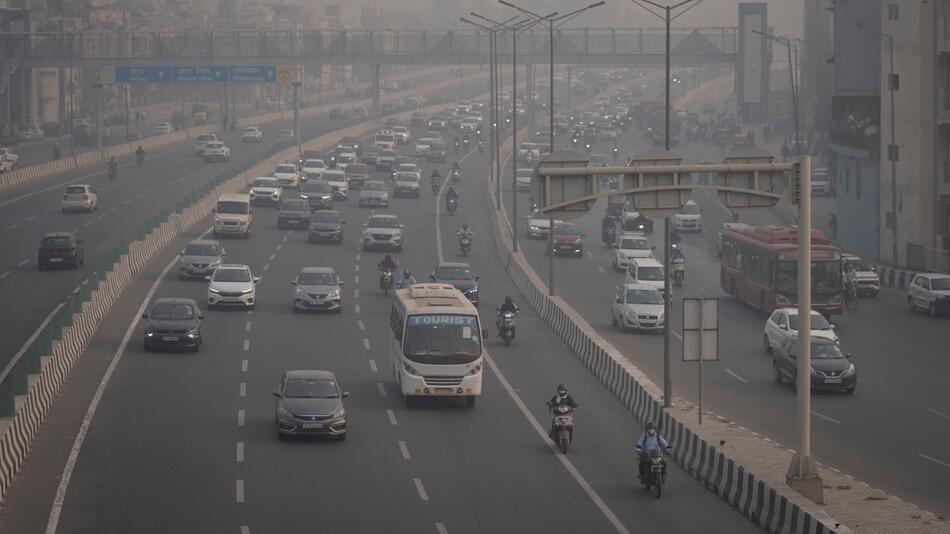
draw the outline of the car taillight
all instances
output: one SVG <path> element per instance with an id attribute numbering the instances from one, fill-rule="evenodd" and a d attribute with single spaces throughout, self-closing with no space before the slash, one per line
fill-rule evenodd
<path id="1" fill-rule="evenodd" d="M 83 194 L 81 198 L 84 200 L 88 200 L 88 198 L 89 198 L 87 194 Z"/>

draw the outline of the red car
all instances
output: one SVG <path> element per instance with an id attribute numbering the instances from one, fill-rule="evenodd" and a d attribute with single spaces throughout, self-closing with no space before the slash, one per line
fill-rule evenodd
<path id="1" fill-rule="evenodd" d="M 361 163 L 354 163 L 349 165 L 348 165 L 345 171 L 345 176 L 351 189 L 361 189 L 365 182 L 371 178 L 372 170 L 368 165 Z"/>
<path id="2" fill-rule="evenodd" d="M 582 233 L 576 224 L 562 221 L 555 221 L 552 238 L 553 244 L 553 252 L 555 255 L 560 254 L 572 254 L 579 257 L 583 255 L 583 239 L 585 234 Z"/>

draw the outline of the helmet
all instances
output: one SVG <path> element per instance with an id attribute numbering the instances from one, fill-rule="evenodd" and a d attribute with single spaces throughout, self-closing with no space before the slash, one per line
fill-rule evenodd
<path id="1" fill-rule="evenodd" d="M 646 424 L 646 431 L 651 434 L 656 432 L 656 423 L 651 421 Z"/>
<path id="2" fill-rule="evenodd" d="M 390 254 L 387 253 L 384 258 L 384 260 L 390 260 L 392 259 Z"/>
<path id="3" fill-rule="evenodd" d="M 403 275 L 405 278 L 409 278 L 411 277 L 411 273 L 409 270 L 405 270 L 403 273 Z"/>
<path id="4" fill-rule="evenodd" d="M 467 230 L 469 229 L 469 225 L 466 223 L 467 224 L 463 224 L 462 227 L 463 230 Z"/>
<path id="5" fill-rule="evenodd" d="M 567 395 L 567 393 L 566 386 L 562 384 L 558 384 L 557 389 L 557 394 L 562 397 Z"/>
<path id="6" fill-rule="evenodd" d="M 505 297 L 505 303 L 508 304 L 512 304 L 513 302 L 513 300 L 511 296 L 510 295 Z M 560 385 L 558 387 L 559 389 L 563 387 L 564 386 Z"/>

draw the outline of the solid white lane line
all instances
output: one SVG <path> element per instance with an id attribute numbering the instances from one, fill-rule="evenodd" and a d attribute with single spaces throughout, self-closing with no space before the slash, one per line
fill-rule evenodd
<path id="1" fill-rule="evenodd" d="M 242 398 L 246 397 L 246 384 L 245 382 L 241 382 L 239 388 L 239 396 Z"/>
<path id="2" fill-rule="evenodd" d="M 380 382 L 377 382 L 377 388 L 381 397 L 386 397 L 387 395 L 385 390 L 385 386 Z"/>
<path id="3" fill-rule="evenodd" d="M 925 459 L 942 466 L 948 468 L 950 468 L 950 463 L 945 462 L 929 456 L 921 453 L 918 456 Z"/>
<path id="4" fill-rule="evenodd" d="M 17 266 L 23 266 L 29 263 L 30 259 L 28 258 L 18 263 Z"/>
<path id="5" fill-rule="evenodd" d="M 1 274 L 0 275 L 0 279 L 6 278 L 6 277 L 10 275 L 12 271 L 7 271 Z"/>
<path id="6" fill-rule="evenodd" d="M 401 454 L 404 460 L 411 460 L 411 456 L 408 449 L 405 441 L 398 441 L 398 445 L 400 449 Z"/>
<path id="7" fill-rule="evenodd" d="M 245 332 L 250 332 L 251 330 L 252 325 L 252 321 L 246 321 L 245 326 Z"/>
<path id="8" fill-rule="evenodd" d="M 738 380 L 743 383 L 747 383 L 748 381 L 749 380 L 745 379 L 730 369 L 725 369 L 725 372 Z"/>
<path id="9" fill-rule="evenodd" d="M 245 410 L 243 409 L 239 409 L 237 415 L 237 423 L 239 427 L 243 427 L 245 422 Z"/>
<path id="10" fill-rule="evenodd" d="M 414 478 L 413 481 L 420 499 L 425 502 L 430 500 L 423 485 L 422 480 L 418 478 Z"/>
<path id="11" fill-rule="evenodd" d="M 365 326 L 362 320 L 357 320 L 357 323 L 358 327 L 361 331 L 365 331 Z"/>
<path id="12" fill-rule="evenodd" d="M 355 304 L 355 313 L 358 314 L 360 313 L 360 306 L 359 304 Z"/>
<path id="13" fill-rule="evenodd" d="M 359 289 L 354 289 L 354 298 L 359 298 Z"/>
<path id="14" fill-rule="evenodd" d="M 815 416 L 835 424 L 841 424 L 841 421 L 835 419 L 819 413 L 813 410 L 810 412 Z"/>
<path id="15" fill-rule="evenodd" d="M 269 256 L 269 260 L 272 261 L 275 259 L 276 255 L 277 254 L 272 254 Z"/>
<path id="16" fill-rule="evenodd" d="M 395 426 L 399 425 L 398 424 L 394 411 L 391 409 L 387 409 L 386 412 L 391 425 Z"/>
<path id="17" fill-rule="evenodd" d="M 359 282 L 359 276 L 354 276 L 354 284 L 358 284 Z"/>
<path id="18" fill-rule="evenodd" d="M 448 534 L 448 531 L 444 524 L 440 522 L 436 522 L 435 524 L 438 534 Z"/>
<path id="19" fill-rule="evenodd" d="M 930 408 L 925 408 L 926 411 L 943 418 L 949 420 L 950 420 L 950 415 L 941 412 Z"/>
<path id="20" fill-rule="evenodd" d="M 365 350 L 369 350 L 371 349 L 370 345 L 370 341 L 366 338 L 363 338 L 363 345 Z"/>
<path id="21" fill-rule="evenodd" d="M 236 482 L 236 501 L 239 503 L 245 503 L 244 485 L 244 481 L 239 479 Z"/>
<path id="22" fill-rule="evenodd" d="M 248 361 L 247 359 L 243 359 L 242 362 L 241 369 L 242 373 L 246 373 L 248 370 Z"/>
<path id="23" fill-rule="evenodd" d="M 269 269 L 270 265 L 269 263 L 263 266 L 262 271 L 267 271 Z"/>
<path id="24" fill-rule="evenodd" d="M 373 373 L 378 372 L 378 369 L 376 363 L 374 359 L 370 359 L 369 362 L 370 367 Z"/>
<path id="25" fill-rule="evenodd" d="M 243 350 L 248 352 L 250 344 L 250 340 L 248 339 L 244 339 L 243 342 Z"/>
<path id="26" fill-rule="evenodd" d="M 244 462 L 245 454 L 245 445 L 243 441 L 238 441 L 236 448 L 236 462 Z"/>
<path id="27" fill-rule="evenodd" d="M 488 352 L 484 350 L 484 356 L 488 365 L 505 390 L 543 442 L 547 445 L 550 451 L 606 518 L 619 534 L 631 534 L 625 526 L 579 472 L 572 462 L 564 455 L 559 453 L 548 435 L 548 432 L 534 416 L 497 366 Z"/>

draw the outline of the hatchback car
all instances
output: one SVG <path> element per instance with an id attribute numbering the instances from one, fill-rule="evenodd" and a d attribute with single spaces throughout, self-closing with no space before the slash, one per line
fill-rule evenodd
<path id="1" fill-rule="evenodd" d="M 672 215 L 672 223 L 673 229 L 679 232 L 702 232 L 702 216 L 700 207 L 695 201 L 689 200 L 683 208 Z"/>
<path id="2" fill-rule="evenodd" d="M 391 168 L 393 163 L 398 156 L 395 150 L 387 149 L 383 149 L 376 158 L 375 163 L 376 170 L 384 170 L 389 171 Z"/>
<path id="3" fill-rule="evenodd" d="M 342 391 L 332 371 L 316 370 L 291 370 L 283 374 L 277 391 L 272 392 L 276 398 L 275 415 L 276 434 L 279 439 L 294 435 L 329 435 L 341 440 L 345 440 L 347 428 L 346 413 L 343 400 L 349 397 L 349 392 Z"/>
<path id="4" fill-rule="evenodd" d="M 323 159 L 306 159 L 300 166 L 300 172 L 303 178 L 309 179 L 313 175 L 318 176 L 327 168 Z"/>
<path id="5" fill-rule="evenodd" d="M 282 195 L 282 189 L 276 178 L 270 177 L 258 177 L 252 183 L 249 191 L 250 199 L 252 204 L 269 204 L 276 205 L 280 204 Z"/>
<path id="6" fill-rule="evenodd" d="M 630 329 L 657 331 L 663 330 L 664 324 L 664 302 L 662 296 L 655 287 L 639 284 L 624 284 L 619 289 L 610 310 L 612 325 L 623 331 Z"/>
<path id="7" fill-rule="evenodd" d="M 83 241 L 76 238 L 75 234 L 67 232 L 47 233 L 40 243 L 37 258 L 37 268 L 42 271 L 53 266 L 64 265 L 77 270 L 84 262 L 84 252 Z"/>
<path id="8" fill-rule="evenodd" d="M 306 228 L 309 224 L 311 215 L 311 211 L 309 200 L 302 199 L 285 199 L 281 204 L 278 211 L 278 218 L 277 225 L 278 229 L 293 228 Z"/>
<path id="9" fill-rule="evenodd" d="M 242 131 L 241 138 L 241 143 L 258 143 L 263 141 L 263 133 L 258 127 L 254 126 L 245 127 Z"/>
<path id="10" fill-rule="evenodd" d="M 475 275 L 470 265 L 466 263 L 458 262 L 442 262 L 437 265 L 430 275 L 430 279 L 436 282 L 441 283 L 449 284 L 453 286 L 461 292 L 477 307 L 479 302 L 479 290 L 478 283 L 479 277 Z"/>
<path id="11" fill-rule="evenodd" d="M 532 168 L 520 168 L 516 170 L 515 185 L 516 190 L 529 190 L 531 187 L 533 172 L 534 172 Z"/>
<path id="12" fill-rule="evenodd" d="M 167 349 L 172 350 L 185 349 L 197 352 L 202 342 L 202 323 L 203 315 L 195 301 L 189 298 L 167 297 L 155 300 L 149 311 L 141 316 L 145 319 L 144 336 L 144 351 L 150 351 L 160 349 Z"/>
<path id="13" fill-rule="evenodd" d="M 221 162 L 230 161 L 231 152 L 229 147 L 228 147 L 223 143 L 219 141 L 213 141 L 205 144 L 203 152 L 203 158 L 204 162 L 220 161 Z"/>
<path id="14" fill-rule="evenodd" d="M 614 270 L 622 272 L 626 270 L 630 259 L 635 258 L 650 258 L 654 256 L 653 247 L 648 239 L 641 234 L 637 233 L 625 233 L 620 235 L 613 247 L 613 253 L 612 262 Z"/>
<path id="15" fill-rule="evenodd" d="M 550 218 L 546 214 L 536 210 L 527 216 L 528 220 L 527 228 L 526 230 L 528 238 L 543 238 L 549 233 L 550 227 Z"/>
<path id="16" fill-rule="evenodd" d="M 254 309 L 256 300 L 256 284 L 260 281 L 260 277 L 253 276 L 250 269 L 247 265 L 231 264 L 224 264 L 217 268 L 211 276 L 207 277 L 209 283 L 207 296 L 209 310 L 219 306 L 237 306 Z"/>
<path id="17" fill-rule="evenodd" d="M 389 207 L 389 198 L 388 187 L 384 182 L 378 181 L 366 181 L 360 191 L 359 202 L 359 207 Z"/>
<path id="18" fill-rule="evenodd" d="M 584 235 L 576 224 L 560 221 L 555 221 L 553 229 L 553 234 L 552 238 L 553 244 L 553 250 L 548 251 L 549 253 L 560 254 L 572 254 L 579 257 L 583 256 L 583 239 Z"/>
<path id="19" fill-rule="evenodd" d="M 372 215 L 367 222 L 363 224 L 363 229 L 361 241 L 363 250 L 368 250 L 376 248 L 394 249 L 401 252 L 404 244 L 403 237 L 403 230 L 404 226 L 396 215 Z"/>
<path id="20" fill-rule="evenodd" d="M 295 286 L 293 306 L 295 312 L 304 311 L 332 311 L 338 313 L 342 312 L 342 304 L 341 287 L 344 283 L 337 275 L 334 269 L 327 267 L 304 267 L 291 283 Z"/>
<path id="21" fill-rule="evenodd" d="M 73 184 L 66 187 L 61 204 L 61 209 L 62 213 L 66 213 L 70 211 L 86 211 L 91 212 L 98 209 L 98 197 L 96 189 L 90 185 L 86 184 Z"/>
<path id="22" fill-rule="evenodd" d="M 343 226 L 345 222 L 338 211 L 330 210 L 321 210 L 313 213 L 309 223 L 308 234 L 308 242 L 315 243 L 322 241 L 331 241 L 339 244 L 343 242 Z"/>
<path id="23" fill-rule="evenodd" d="M 766 321 L 763 333 L 763 347 L 766 352 L 770 352 L 776 347 L 780 346 L 785 340 L 797 338 L 800 321 L 797 308 L 780 308 L 775 310 Z M 812 310 L 810 326 L 812 339 L 819 338 L 828 339 L 835 343 L 840 342 L 833 326 L 819 312 Z"/>
<path id="24" fill-rule="evenodd" d="M 831 340 L 820 338 L 814 338 L 811 344 L 811 370 L 810 377 L 812 390 L 842 390 L 851 395 L 856 391 L 857 379 L 856 369 L 851 360 L 851 355 L 842 352 L 839 346 Z M 799 346 L 797 338 L 786 340 L 774 350 L 772 369 L 773 382 L 778 383 L 788 380 L 794 385 L 797 377 L 797 356 L 799 352 Z"/>
<path id="25" fill-rule="evenodd" d="M 208 133 L 200 134 L 196 139 L 195 146 L 195 150 L 196 156 L 201 157 L 204 155 L 205 146 L 209 143 L 218 141 L 216 134 Z"/>
<path id="26" fill-rule="evenodd" d="M 204 279 L 225 262 L 226 252 L 217 240 L 192 240 L 181 252 L 178 267 L 179 278 L 183 280 L 187 279 L 200 278 Z"/>
<path id="27" fill-rule="evenodd" d="M 320 180 L 310 180 L 300 186 L 299 194 L 300 198 L 307 200 L 312 210 L 327 209 L 332 209 L 333 205 L 333 197 L 331 187 L 326 181 Z"/>
<path id="28" fill-rule="evenodd" d="M 950 274 L 923 273 L 915 276 L 908 288 L 907 302 L 910 310 L 914 311 L 919 308 L 927 310 L 931 316 L 936 317 L 950 310 Z"/>

